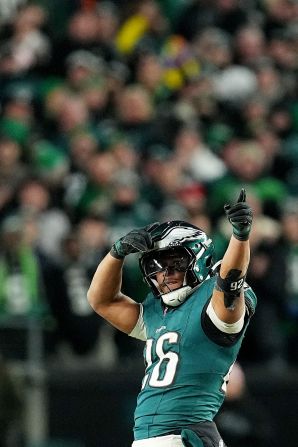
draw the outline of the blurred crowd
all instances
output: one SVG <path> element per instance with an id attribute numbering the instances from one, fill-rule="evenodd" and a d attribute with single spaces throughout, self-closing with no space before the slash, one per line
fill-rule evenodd
<path id="1" fill-rule="evenodd" d="M 116 239 L 131 229 L 156 221 L 182 218 L 204 229 L 214 240 L 218 260 L 224 252 L 231 232 L 223 212 L 224 203 L 235 200 L 241 186 L 245 188 L 255 216 L 251 239 L 252 258 L 247 280 L 258 296 L 258 309 L 244 343 L 240 358 L 242 364 L 262 364 L 276 370 L 298 365 L 298 307 L 298 2 L 294 0 L 97 0 L 18 0 L 10 1 L 0 0 L 0 212 L 1 245 L 0 260 L 0 333 L 7 330 L 7 321 L 35 318 L 41 322 L 46 334 L 45 355 L 53 358 L 66 352 L 71 356 L 96 356 L 104 333 L 111 338 L 116 360 L 129 362 L 140 346 L 106 327 L 86 302 L 86 294 L 94 269 Z M 147 291 L 138 270 L 138 260 L 132 256 L 125 264 L 124 291 L 141 302 Z M 3 355 L 11 355 L 11 345 L 1 339 Z"/>

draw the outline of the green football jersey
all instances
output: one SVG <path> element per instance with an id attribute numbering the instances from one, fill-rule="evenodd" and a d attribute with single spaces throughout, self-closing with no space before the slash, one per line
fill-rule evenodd
<path id="1" fill-rule="evenodd" d="M 224 400 L 226 387 L 231 369 L 237 357 L 250 317 L 253 313 L 256 305 L 256 297 L 251 288 L 245 287 L 245 296 L 248 312 L 244 327 L 240 335 L 231 343 L 218 343 L 212 340 L 207 334 L 208 330 L 203 328 L 203 319 L 207 305 L 213 292 L 215 277 L 207 280 L 180 306 L 172 309 L 163 307 L 161 300 L 149 294 L 143 304 L 143 317 L 147 336 L 147 340 L 144 352 L 145 361 L 147 366 L 141 390 L 138 396 L 135 417 L 134 435 L 136 440 L 168 434 L 194 423 L 205 420 L 212 421 Z"/>

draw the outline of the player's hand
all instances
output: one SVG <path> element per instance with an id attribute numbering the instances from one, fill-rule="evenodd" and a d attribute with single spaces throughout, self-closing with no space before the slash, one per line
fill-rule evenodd
<path id="1" fill-rule="evenodd" d="M 224 207 L 225 212 L 228 219 L 233 227 L 233 233 L 236 238 L 241 241 L 245 241 L 248 240 L 253 218 L 252 208 L 246 203 L 246 190 L 242 188 L 238 198 L 237 203 L 233 205 L 227 204 Z"/>
<path id="2" fill-rule="evenodd" d="M 153 243 L 151 234 L 159 225 L 159 221 L 141 228 L 132 230 L 124 236 L 115 242 L 112 247 L 110 253 L 114 258 L 118 259 L 122 259 L 126 256 L 132 253 L 143 252 L 153 248 Z"/>

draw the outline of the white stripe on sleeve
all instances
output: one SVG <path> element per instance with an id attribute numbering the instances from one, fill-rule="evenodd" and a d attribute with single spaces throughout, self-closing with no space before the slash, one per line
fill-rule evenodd
<path id="1" fill-rule="evenodd" d="M 143 306 L 144 305 L 140 304 L 140 312 L 138 320 L 136 325 L 133 329 L 128 335 L 134 338 L 136 338 L 145 341 L 147 340 L 146 329 L 143 317 Z"/>
<path id="2" fill-rule="evenodd" d="M 216 314 L 212 304 L 210 300 L 210 302 L 206 311 L 207 314 L 215 326 L 222 332 L 229 334 L 235 334 L 239 333 L 242 329 L 244 325 L 245 309 L 243 313 L 243 314 L 239 320 L 233 323 L 226 323 L 219 319 L 219 318 Z"/>

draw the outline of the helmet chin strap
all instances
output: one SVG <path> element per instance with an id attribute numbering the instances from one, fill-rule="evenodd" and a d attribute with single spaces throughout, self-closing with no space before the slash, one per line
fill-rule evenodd
<path id="1" fill-rule="evenodd" d="M 183 304 L 189 295 L 199 288 L 201 284 L 197 284 L 194 288 L 191 287 L 187 285 L 185 285 L 178 289 L 172 291 L 168 293 L 162 294 L 160 296 L 165 305 L 172 307 L 177 307 L 182 304 Z"/>
<path id="2" fill-rule="evenodd" d="M 174 290 L 171 290 L 165 280 L 168 273 L 168 268 L 166 268 L 164 274 L 163 281 L 161 285 L 166 287 L 169 291 L 169 292 L 161 294 L 161 298 L 165 305 L 173 307 L 176 307 L 182 304 L 193 290 L 191 287 L 186 284 L 186 273 L 185 273 L 182 287 L 179 288 Z"/>
<path id="3" fill-rule="evenodd" d="M 186 285 L 180 288 L 167 293 L 161 295 L 161 298 L 165 305 L 173 307 L 176 307 L 182 304 L 190 294 L 193 290 L 191 287 Z"/>
<path id="4" fill-rule="evenodd" d="M 165 293 L 160 293 L 159 297 L 160 297 L 165 305 L 171 307 L 177 307 L 183 303 L 186 299 L 197 287 L 197 286 L 193 288 L 186 283 L 186 271 L 183 280 L 183 284 L 180 288 L 172 290 L 166 282 L 166 278 L 168 273 L 168 268 L 166 268 L 164 272 L 163 279 L 159 285 L 157 282 L 157 280 L 152 278 L 152 281 L 159 290 L 162 285 L 164 287 L 169 291 Z"/>

